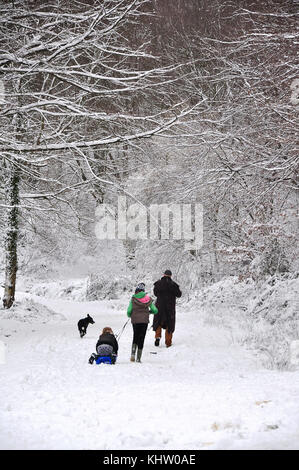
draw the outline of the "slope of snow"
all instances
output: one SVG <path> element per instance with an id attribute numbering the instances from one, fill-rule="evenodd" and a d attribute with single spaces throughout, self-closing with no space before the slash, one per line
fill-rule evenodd
<path id="1" fill-rule="evenodd" d="M 115 366 L 88 364 L 88 359 L 93 350 L 102 327 L 111 326 L 116 334 L 120 331 L 127 319 L 125 312 L 128 300 L 125 295 L 122 300 L 83 302 L 58 298 L 54 300 L 27 293 L 18 293 L 16 310 L 32 304 L 49 314 L 46 320 L 20 321 L 20 315 L 15 319 L 4 317 L 1 310 L 1 339 L 6 345 L 5 364 L 0 365 L 1 380 L 0 395 L 0 449 L 167 449 L 299 449 L 299 371 L 281 371 L 264 369 L 259 357 L 234 342 L 231 333 L 219 322 L 212 325 L 206 321 L 209 312 L 200 311 L 195 305 L 188 310 L 182 303 L 178 305 L 176 330 L 172 347 L 167 349 L 163 344 L 155 349 L 152 329 L 147 331 L 142 364 L 128 362 L 133 331 L 129 322 L 121 337 L 118 361 Z M 80 340 L 76 324 L 87 313 L 91 314 L 96 323 L 88 327 L 87 335 Z M 50 311 L 57 313 L 51 318 Z"/>

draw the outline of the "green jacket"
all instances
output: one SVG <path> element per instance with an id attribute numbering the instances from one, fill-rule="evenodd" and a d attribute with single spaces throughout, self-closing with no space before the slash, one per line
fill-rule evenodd
<path id="1" fill-rule="evenodd" d="M 150 296 L 143 291 L 133 295 L 130 301 L 129 305 L 127 309 L 127 316 L 132 319 L 132 322 L 138 321 L 142 322 L 146 322 L 146 319 L 142 313 L 142 312 L 147 313 L 146 317 L 150 313 L 156 314 L 158 311 L 157 307 L 154 304 Z M 133 313 L 133 318 L 132 316 Z M 140 317 L 141 314 L 141 319 Z"/>

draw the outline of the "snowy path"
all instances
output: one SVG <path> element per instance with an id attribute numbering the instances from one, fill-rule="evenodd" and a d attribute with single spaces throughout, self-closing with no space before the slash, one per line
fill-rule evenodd
<path id="1" fill-rule="evenodd" d="M 99 333 L 104 326 L 111 326 L 117 334 L 125 322 L 124 305 L 107 302 L 78 302 L 59 299 L 55 301 L 33 296 L 35 300 L 64 315 L 66 321 L 32 324 L 6 320 L 1 321 L 1 338 L 7 345 L 6 364 L 0 366 L 1 379 L 0 396 L 0 449 L 232 449 L 299 449 L 299 372 L 277 372 L 263 369 L 252 353 L 237 345 L 232 344 L 230 335 L 223 329 L 203 326 L 199 312 L 184 312 L 182 307 L 178 307 L 177 322 L 173 348 L 166 349 L 163 343 L 159 348 L 153 347 L 153 330 L 147 332 L 142 364 L 128 362 L 132 333 L 129 323 L 121 337 L 118 363 L 114 366 L 88 364 L 89 354 L 93 352 Z M 89 327 L 87 336 L 80 340 L 76 326 L 77 320 L 89 312 L 97 323 Z"/>

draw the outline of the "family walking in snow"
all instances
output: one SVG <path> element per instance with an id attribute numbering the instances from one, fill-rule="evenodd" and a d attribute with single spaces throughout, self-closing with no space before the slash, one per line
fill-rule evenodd
<path id="1" fill-rule="evenodd" d="M 136 362 L 141 362 L 142 351 L 145 337 L 149 321 L 149 314 L 154 313 L 153 328 L 155 332 L 155 346 L 159 346 L 160 341 L 162 334 L 162 329 L 165 329 L 165 341 L 166 347 L 172 346 L 172 339 L 175 328 L 176 306 L 176 298 L 181 297 L 182 294 L 177 283 L 171 279 L 172 275 L 171 270 L 166 270 L 162 278 L 154 283 L 154 294 L 157 298 L 155 306 L 151 297 L 145 293 L 145 287 L 144 283 L 139 283 L 127 309 L 127 314 L 131 319 L 133 330 L 133 339 L 130 359 L 133 363 L 137 352 Z"/>
<path id="2" fill-rule="evenodd" d="M 133 336 L 130 360 L 132 362 L 141 362 L 141 360 L 145 338 L 148 327 L 150 314 L 154 314 L 153 325 L 153 329 L 155 332 L 155 346 L 159 346 L 162 335 L 162 330 L 165 329 L 165 341 L 166 347 L 170 347 L 172 343 L 173 334 L 175 330 L 176 310 L 176 298 L 181 297 L 182 293 L 178 284 L 172 280 L 172 271 L 166 270 L 161 279 L 154 283 L 154 294 L 157 298 L 155 304 L 150 296 L 145 291 L 145 283 L 138 284 L 127 308 L 127 315 L 131 321 L 133 329 Z M 111 328 L 107 327 L 103 329 L 96 346 L 97 354 L 92 354 L 89 360 L 91 364 L 95 362 L 98 364 L 102 362 L 105 363 L 115 364 L 117 358 L 118 346 L 117 340 Z"/>

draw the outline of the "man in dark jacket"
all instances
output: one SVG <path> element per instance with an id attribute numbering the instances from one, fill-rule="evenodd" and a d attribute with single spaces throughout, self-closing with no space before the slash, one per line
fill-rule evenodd
<path id="1" fill-rule="evenodd" d="M 157 298 L 156 305 L 158 312 L 154 317 L 153 324 L 153 329 L 155 332 L 155 346 L 159 346 L 162 333 L 162 328 L 165 329 L 165 343 L 168 348 L 172 345 L 172 337 L 175 330 L 176 302 L 176 298 L 181 297 L 182 293 L 178 284 L 171 279 L 172 274 L 170 270 L 166 270 L 162 278 L 154 283 L 154 294 Z"/>

